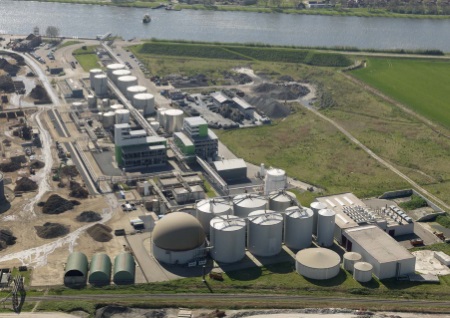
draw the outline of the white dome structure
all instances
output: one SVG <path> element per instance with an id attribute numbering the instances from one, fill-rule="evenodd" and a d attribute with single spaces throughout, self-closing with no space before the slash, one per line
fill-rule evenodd
<path id="1" fill-rule="evenodd" d="M 285 171 L 281 169 L 271 168 L 265 172 L 265 179 L 264 194 L 267 195 L 273 191 L 279 190 L 281 189 L 285 189 L 287 185 L 287 180 L 286 173 Z"/>
<path id="2" fill-rule="evenodd" d="M 152 236 L 153 255 L 158 261 L 169 264 L 185 264 L 194 259 L 203 253 L 205 248 L 205 235 L 203 227 L 195 217 L 187 213 L 181 212 L 174 212 L 165 216 L 160 220 L 156 224 L 153 231 Z"/>
<path id="3" fill-rule="evenodd" d="M 131 101 L 133 101 L 133 96 L 137 94 L 144 93 L 145 93 L 147 92 L 147 88 L 145 86 L 137 85 L 135 86 L 131 86 L 127 88 L 127 98 Z"/>
<path id="4" fill-rule="evenodd" d="M 144 116 L 146 116 L 151 115 L 155 113 L 155 100 L 154 95 L 153 95 L 149 93 L 138 93 L 133 95 L 132 99 L 132 103 L 134 107 L 138 109 L 142 109 L 143 111 Z M 161 126 L 162 125 L 164 124 L 160 122 Z"/>
<path id="5" fill-rule="evenodd" d="M 126 69 L 126 66 L 124 64 L 115 63 L 107 65 L 107 73 L 109 77 L 112 77 L 112 73 L 117 70 Z"/>
<path id="6" fill-rule="evenodd" d="M 329 279 L 334 277 L 338 275 L 340 268 L 340 264 L 341 260 L 339 255 L 335 252 L 331 250 L 323 248 L 310 248 L 299 251 L 296 255 L 296 270 L 299 274 L 311 279 L 322 280 Z"/>

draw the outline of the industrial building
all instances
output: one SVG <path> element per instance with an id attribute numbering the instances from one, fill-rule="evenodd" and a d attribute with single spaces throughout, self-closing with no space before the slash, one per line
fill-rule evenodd
<path id="1" fill-rule="evenodd" d="M 214 107 L 214 109 L 218 109 L 223 106 L 231 103 L 230 99 L 222 92 L 216 92 L 210 95 L 212 99 Z"/>
<path id="2" fill-rule="evenodd" d="M 228 183 L 239 181 L 247 178 L 247 166 L 244 160 L 239 158 L 234 159 L 225 159 L 213 162 L 213 166 L 221 178 Z"/>
<path id="3" fill-rule="evenodd" d="M 112 265 L 109 256 L 103 253 L 99 253 L 94 255 L 93 256 L 90 265 L 88 282 L 92 285 L 101 286 L 109 285 L 110 283 Z"/>
<path id="4" fill-rule="evenodd" d="M 68 257 L 65 268 L 64 279 L 64 285 L 72 287 L 83 286 L 85 285 L 87 280 L 88 264 L 88 260 L 85 254 L 80 252 L 72 252 Z"/>
<path id="5" fill-rule="evenodd" d="M 239 97 L 235 97 L 231 100 L 233 101 L 233 106 L 236 108 L 244 115 L 246 119 L 253 119 L 256 111 L 254 106 L 251 105 L 244 100 Z"/>
<path id="6" fill-rule="evenodd" d="M 67 98 L 83 98 L 83 90 L 79 82 L 75 80 L 71 79 L 66 79 L 66 80 L 59 82 L 59 86 L 64 97 Z"/>
<path id="7" fill-rule="evenodd" d="M 116 256 L 114 261 L 114 265 L 113 280 L 116 285 L 134 284 L 135 280 L 135 264 L 133 256 L 129 253 L 125 252 Z"/>

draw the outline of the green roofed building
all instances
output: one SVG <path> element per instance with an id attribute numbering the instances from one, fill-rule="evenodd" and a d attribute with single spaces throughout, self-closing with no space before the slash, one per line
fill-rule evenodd
<path id="1" fill-rule="evenodd" d="M 65 285 L 71 287 L 76 287 L 83 286 L 86 284 L 88 268 L 88 260 L 85 254 L 78 252 L 74 252 L 69 255 L 65 266 L 64 283 Z"/>
<path id="2" fill-rule="evenodd" d="M 134 284 L 135 278 L 135 264 L 133 256 L 129 253 L 122 253 L 117 255 L 114 261 L 114 269 L 113 280 L 116 285 Z"/>
<path id="3" fill-rule="evenodd" d="M 94 255 L 93 255 L 90 266 L 90 271 L 88 280 L 91 285 L 95 285 L 100 286 L 109 285 L 110 281 L 112 265 L 109 256 L 103 253 L 99 253 Z"/>

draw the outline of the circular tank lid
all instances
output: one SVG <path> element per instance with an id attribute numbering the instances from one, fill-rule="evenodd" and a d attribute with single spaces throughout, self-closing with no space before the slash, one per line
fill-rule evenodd
<path id="1" fill-rule="evenodd" d="M 104 117 L 107 116 L 105 117 L 115 116 L 115 112 L 113 111 L 109 111 L 107 113 L 106 111 L 103 115 Z"/>
<path id="2" fill-rule="evenodd" d="M 281 169 L 276 168 L 272 168 L 268 170 L 267 169 L 266 174 L 268 174 L 272 176 L 283 176 L 285 175 L 285 171 Z"/>
<path id="3" fill-rule="evenodd" d="M 90 69 L 90 73 L 98 73 L 102 72 L 102 70 L 98 68 L 92 68 L 94 69 Z"/>
<path id="4" fill-rule="evenodd" d="M 296 261 L 297 261 L 305 266 L 312 268 L 320 269 L 324 269 L 333 267 L 339 265 L 341 260 L 339 255 L 335 252 L 331 250 L 324 248 L 308 248 L 300 251 L 296 254 Z"/>
<path id="5" fill-rule="evenodd" d="M 165 114 L 168 116 L 178 116 L 183 115 L 183 111 L 179 109 L 169 109 L 165 111 Z"/>
<path id="6" fill-rule="evenodd" d="M 361 254 L 354 252 L 347 252 L 343 255 L 344 259 L 356 261 L 361 260 L 362 258 Z"/>
<path id="7" fill-rule="evenodd" d="M 160 220 L 156 224 L 153 231 L 152 238 L 155 245 L 163 249 L 173 251 L 184 251 L 191 250 L 200 246 L 204 243 L 205 239 L 204 229 L 198 220 L 193 216 L 187 213 L 181 212 L 174 212 L 165 216 Z"/>
<path id="8" fill-rule="evenodd" d="M 135 95 L 134 94 L 133 99 L 144 100 L 154 99 L 154 95 L 149 93 L 140 93 Z M 128 89 L 131 88 L 130 86 Z M 133 85 L 132 87 L 134 87 Z"/>
<path id="9" fill-rule="evenodd" d="M 312 202 L 310 205 L 311 208 L 313 209 L 320 210 L 328 208 L 326 204 L 322 202 L 319 202 L 315 201 L 317 202 Z"/>
<path id="10" fill-rule="evenodd" d="M 129 114 L 130 112 L 129 110 L 125 109 L 118 109 L 114 112 L 117 114 Z"/>
<path id="11" fill-rule="evenodd" d="M 333 210 L 329 209 L 323 209 L 319 210 L 318 214 L 322 216 L 335 216 L 336 213 Z"/>
<path id="12" fill-rule="evenodd" d="M 98 74 L 97 76 L 96 74 L 94 78 L 97 79 L 105 79 L 108 77 L 104 74 Z"/>
<path id="13" fill-rule="evenodd" d="M 72 105 L 76 107 L 78 106 L 82 106 L 82 103 L 80 102 L 73 102 Z"/>
<path id="14" fill-rule="evenodd" d="M 95 98 L 95 96 L 91 94 L 90 94 L 86 97 L 89 99 Z"/>
<path id="15" fill-rule="evenodd" d="M 355 270 L 366 271 L 370 271 L 374 268 L 373 267 L 370 263 L 364 262 L 358 262 L 354 264 L 354 268 Z"/>
<path id="16" fill-rule="evenodd" d="M 118 78 L 118 81 L 123 82 L 127 82 L 136 81 L 137 79 L 137 77 L 130 75 L 125 75 L 127 76 L 122 76 Z"/>
<path id="17" fill-rule="evenodd" d="M 207 213 L 211 213 L 216 214 L 224 213 L 230 210 L 231 208 L 230 204 L 227 204 L 227 202 L 211 199 L 205 199 L 207 200 L 202 200 L 197 203 L 196 206 L 197 210 Z"/>
<path id="18" fill-rule="evenodd" d="M 283 216 L 279 213 L 276 212 L 272 210 L 257 210 L 259 211 L 254 211 L 250 213 L 249 212 L 248 218 L 249 216 L 249 221 L 255 224 L 262 225 L 274 225 L 283 222 Z"/>
<path id="19" fill-rule="evenodd" d="M 286 216 L 288 216 L 292 218 L 308 218 L 313 217 L 313 213 L 314 214 L 312 210 L 308 208 L 294 206 L 286 209 Z"/>
<path id="20" fill-rule="evenodd" d="M 114 104 L 110 106 L 111 108 L 116 109 L 121 109 L 125 107 L 121 104 Z"/>
<path id="21" fill-rule="evenodd" d="M 269 199 L 273 201 L 282 202 L 290 202 L 296 200 L 296 197 L 294 193 L 287 191 L 282 191 L 272 191 L 269 195 Z"/>
<path id="22" fill-rule="evenodd" d="M 115 63 L 107 65 L 107 68 L 111 70 L 114 70 L 121 69 L 125 68 L 125 65 L 118 63 Z"/>
<path id="23" fill-rule="evenodd" d="M 115 70 L 111 73 L 115 76 L 119 77 L 127 75 L 129 75 L 132 73 L 129 70 L 125 69 L 117 69 L 119 70 Z"/>
<path id="24" fill-rule="evenodd" d="M 257 195 L 247 194 L 240 194 L 242 195 L 238 195 L 233 198 L 233 203 L 240 207 L 244 207 L 248 208 L 259 207 L 264 206 L 267 202 L 266 200 Z"/>
<path id="25" fill-rule="evenodd" d="M 233 215 L 226 215 L 222 217 L 217 217 L 213 218 L 210 222 L 210 226 L 215 229 L 223 231 L 234 231 L 239 230 L 246 227 L 246 223 L 245 220 Z"/>
<path id="26" fill-rule="evenodd" d="M 127 91 L 132 92 L 144 92 L 148 89 L 144 86 L 138 85 L 133 85 L 135 86 L 131 86 L 127 88 Z"/>

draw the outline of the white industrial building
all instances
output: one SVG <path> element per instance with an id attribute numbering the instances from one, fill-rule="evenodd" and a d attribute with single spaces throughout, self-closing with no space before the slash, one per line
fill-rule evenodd
<path id="1" fill-rule="evenodd" d="M 389 235 L 376 225 L 368 225 L 348 229 L 343 232 L 343 240 L 342 245 L 349 251 L 359 253 L 364 261 L 370 263 L 373 267 L 373 274 L 380 279 L 384 279 L 406 275 L 414 272 L 416 259 L 407 249 L 402 246 Z"/>

